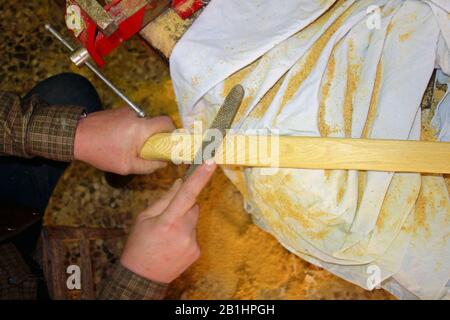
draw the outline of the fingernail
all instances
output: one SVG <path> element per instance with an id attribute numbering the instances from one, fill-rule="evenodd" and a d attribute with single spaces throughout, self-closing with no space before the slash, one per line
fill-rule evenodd
<path id="1" fill-rule="evenodd" d="M 214 169 L 216 165 L 216 163 L 214 159 L 209 159 L 205 161 L 206 167 L 210 170 Z"/>

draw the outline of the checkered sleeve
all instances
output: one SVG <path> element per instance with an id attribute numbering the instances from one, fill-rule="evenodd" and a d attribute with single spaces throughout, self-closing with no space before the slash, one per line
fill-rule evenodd
<path id="1" fill-rule="evenodd" d="M 74 159 L 73 149 L 76 129 L 78 120 L 84 111 L 82 107 L 74 106 L 53 106 L 49 105 L 37 96 L 33 96 L 29 99 L 23 100 L 16 94 L 5 92 L 0 92 L 0 155 L 11 155 L 23 157 L 28 157 L 39 156 L 59 161 L 70 161 Z"/>
<path id="2" fill-rule="evenodd" d="M 151 281 L 141 277 L 122 266 L 120 262 L 117 262 L 113 269 L 111 277 L 106 280 L 102 289 L 99 295 L 99 299 L 106 300 L 156 300 L 163 299 L 167 291 L 168 285 Z"/>

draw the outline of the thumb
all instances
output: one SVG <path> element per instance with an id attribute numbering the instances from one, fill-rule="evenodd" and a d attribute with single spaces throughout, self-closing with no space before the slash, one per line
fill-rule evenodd
<path id="1" fill-rule="evenodd" d="M 131 172 L 134 174 L 150 174 L 159 169 L 161 169 L 167 167 L 168 163 L 163 161 L 149 160 L 144 160 L 138 157 L 137 157 L 132 161 L 132 165 Z"/>

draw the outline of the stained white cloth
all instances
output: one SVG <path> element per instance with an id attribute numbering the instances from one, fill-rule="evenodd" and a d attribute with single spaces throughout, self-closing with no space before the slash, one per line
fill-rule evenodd
<path id="1" fill-rule="evenodd" d="M 295 0 L 265 1 L 213 0 L 175 47 L 170 62 L 172 79 L 184 126 L 189 128 L 195 119 L 210 123 L 226 95 L 227 82 L 240 82 L 246 90 L 246 97 L 234 128 L 276 130 L 284 135 L 421 140 L 420 102 L 434 68 L 450 74 L 450 1 L 355 0 L 343 1 L 305 1 Z M 367 289 L 380 285 L 399 297 L 433 299 L 446 297 L 450 275 L 450 198 L 444 177 L 405 173 L 280 169 L 276 175 L 264 175 L 258 167 L 241 170 L 225 168 L 225 172 L 243 194 L 247 209 L 257 224 L 272 234 L 289 250 L 306 260 Z M 445 140 L 448 134 L 449 100 L 448 94 L 441 103 L 433 122 L 440 130 L 439 137 Z"/>
<path id="2" fill-rule="evenodd" d="M 438 105 L 435 115 L 432 121 L 433 126 L 437 130 L 438 134 L 438 140 L 443 141 L 450 142 L 450 77 L 447 76 L 441 71 L 438 72 L 437 81 L 443 83 L 447 85 L 447 92 Z"/>

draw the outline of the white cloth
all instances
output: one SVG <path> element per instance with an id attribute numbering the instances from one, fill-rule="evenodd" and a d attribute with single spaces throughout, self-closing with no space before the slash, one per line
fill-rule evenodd
<path id="1" fill-rule="evenodd" d="M 435 115 L 432 121 L 433 126 L 437 130 L 438 134 L 438 140 L 443 141 L 450 142 L 450 77 L 446 76 L 439 70 L 437 78 L 438 82 L 447 84 L 447 92 L 438 105 Z"/>
<path id="2" fill-rule="evenodd" d="M 246 90 L 246 97 L 234 127 L 244 129 L 278 129 L 284 135 L 381 138 L 419 140 L 421 128 L 420 102 L 434 67 L 440 67 L 444 73 L 449 71 L 449 1 L 362 0 L 358 1 L 301 1 L 297 0 L 265 1 L 213 0 L 177 45 L 170 60 L 172 80 L 184 125 L 189 128 L 196 118 L 209 124 L 223 101 L 229 83 L 241 83 Z M 243 193 L 247 211 L 253 215 L 255 223 L 274 235 L 288 249 L 304 259 L 367 289 L 380 284 L 401 298 L 443 298 L 450 275 L 450 201 L 444 177 L 402 173 L 284 169 L 273 175 L 264 175 L 258 167 L 241 170 L 225 168 L 225 172 Z M 439 126 L 448 115 L 448 107 L 439 107 Z"/>

